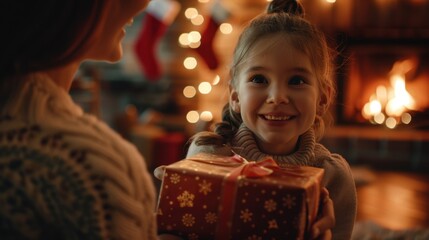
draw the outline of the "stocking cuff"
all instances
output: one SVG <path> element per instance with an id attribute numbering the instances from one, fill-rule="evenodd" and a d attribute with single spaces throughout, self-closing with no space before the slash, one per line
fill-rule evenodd
<path id="1" fill-rule="evenodd" d="M 180 4 L 176 1 L 168 0 L 157 0 L 155 1 L 151 1 L 146 9 L 147 13 L 152 15 L 159 20 L 168 25 L 172 23 L 179 12 L 180 8 Z"/>
<path id="2" fill-rule="evenodd" d="M 221 4 L 219 0 L 213 4 L 211 11 L 212 18 L 218 23 L 221 23 L 225 21 L 230 15 L 229 11 L 223 6 Z"/>

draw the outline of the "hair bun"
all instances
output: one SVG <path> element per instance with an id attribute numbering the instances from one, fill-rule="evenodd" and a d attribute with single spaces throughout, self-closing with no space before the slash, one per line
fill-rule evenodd
<path id="1" fill-rule="evenodd" d="M 304 9 L 301 3 L 300 3 L 296 0 L 272 0 L 269 5 L 267 11 L 267 13 L 279 13 L 283 12 L 302 17 L 304 17 Z"/>

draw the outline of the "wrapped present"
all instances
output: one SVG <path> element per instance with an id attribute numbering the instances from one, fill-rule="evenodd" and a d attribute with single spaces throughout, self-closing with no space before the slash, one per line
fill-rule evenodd
<path id="1" fill-rule="evenodd" d="M 297 167 L 281 168 L 271 158 L 256 162 L 250 162 L 237 155 L 230 157 L 220 157 L 204 154 L 183 160 L 166 166 L 159 196 L 157 210 L 158 227 L 160 233 L 170 233 L 189 239 L 307 239 L 310 227 L 317 215 L 322 179 L 324 170 L 320 168 L 308 167 Z"/>

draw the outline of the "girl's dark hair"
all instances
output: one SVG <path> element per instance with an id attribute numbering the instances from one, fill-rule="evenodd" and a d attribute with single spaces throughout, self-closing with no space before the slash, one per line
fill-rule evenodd
<path id="1" fill-rule="evenodd" d="M 294 47 L 302 51 L 309 57 L 318 81 L 320 95 L 326 98 L 326 105 L 324 109 L 318 109 L 316 118 L 313 127 L 315 131 L 318 141 L 323 134 L 324 128 L 324 119 L 335 92 L 332 76 L 332 59 L 330 49 L 327 44 L 324 34 L 319 31 L 316 27 L 304 18 L 304 8 L 297 0 L 273 0 L 269 5 L 266 13 L 255 18 L 244 30 L 240 36 L 234 52 L 232 65 L 230 71 L 231 80 L 230 84 L 232 88 L 236 89 L 238 84 L 236 80 L 242 63 L 246 58 L 252 46 L 262 38 L 271 35 L 281 33 L 286 36 Z M 222 113 L 222 122 L 215 125 L 214 132 L 205 132 L 196 134 L 191 140 L 195 139 L 196 145 L 216 145 L 229 144 L 242 122 L 240 114 L 233 111 L 228 102 L 224 107 Z"/>
<path id="2" fill-rule="evenodd" d="M 303 7 L 299 2 L 295 0 L 291 0 L 287 1 L 287 0 L 276 1 L 274 0 L 268 5 L 267 12 L 268 14 L 275 13 L 286 13 L 302 17 L 304 17 L 304 9 Z"/>

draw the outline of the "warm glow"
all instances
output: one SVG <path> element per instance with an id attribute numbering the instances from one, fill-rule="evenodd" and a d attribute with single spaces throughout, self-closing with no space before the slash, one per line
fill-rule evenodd
<path id="1" fill-rule="evenodd" d="M 200 41 L 201 40 L 201 36 L 200 32 L 196 31 L 192 31 L 186 36 L 188 37 L 188 41 L 191 43 L 196 43 Z"/>
<path id="2" fill-rule="evenodd" d="M 198 91 L 199 89 L 200 93 L 205 94 L 207 94 L 211 92 L 212 88 L 211 84 L 207 82 L 201 82 L 198 87 Z"/>
<path id="3" fill-rule="evenodd" d="M 337 1 L 335 0 L 326 0 L 326 2 L 331 3 L 335 3 Z"/>
<path id="4" fill-rule="evenodd" d="M 369 105 L 370 114 L 373 115 L 380 113 L 382 109 L 381 103 L 377 100 L 372 100 Z"/>
<path id="5" fill-rule="evenodd" d="M 194 69 L 196 68 L 197 64 L 197 60 L 193 57 L 188 57 L 184 60 L 183 64 L 185 68 L 189 70 Z"/>
<path id="6" fill-rule="evenodd" d="M 190 123 L 195 123 L 199 121 L 199 115 L 197 111 L 189 111 L 186 116 L 187 121 Z"/>
<path id="7" fill-rule="evenodd" d="M 200 47 L 201 43 L 200 40 L 199 42 L 195 42 L 189 43 L 189 47 L 193 49 L 195 49 L 199 47 Z"/>
<path id="8" fill-rule="evenodd" d="M 220 83 L 220 76 L 218 75 L 217 74 L 213 80 L 212 85 L 216 85 Z"/>
<path id="9" fill-rule="evenodd" d="M 366 103 L 363 108 L 362 110 L 362 114 L 365 119 L 371 119 L 372 117 L 372 115 L 370 109 L 370 103 Z"/>
<path id="10" fill-rule="evenodd" d="M 406 109 L 403 104 L 400 98 L 394 98 L 389 100 L 386 106 L 386 113 L 390 116 L 400 116 Z"/>
<path id="11" fill-rule="evenodd" d="M 201 15 L 197 15 L 197 16 L 191 19 L 191 23 L 196 26 L 202 25 L 204 22 L 204 17 Z"/>
<path id="12" fill-rule="evenodd" d="M 411 115 L 407 111 L 415 109 L 416 105 L 414 98 L 410 95 L 406 89 L 406 84 L 405 73 L 416 67 L 411 60 L 400 61 L 395 62 L 390 72 L 390 76 L 389 80 L 390 86 L 378 85 L 374 93 L 362 109 L 362 117 L 378 124 L 384 124 L 389 128 L 394 129 L 399 123 L 409 124 L 411 121 Z"/>
<path id="13" fill-rule="evenodd" d="M 200 116 L 200 119 L 207 122 L 211 121 L 213 118 L 213 116 L 211 112 L 209 111 L 203 111 Z"/>
<path id="14" fill-rule="evenodd" d="M 187 98 L 192 98 L 196 95 L 196 91 L 195 87 L 191 86 L 186 86 L 183 90 L 183 95 Z"/>
<path id="15" fill-rule="evenodd" d="M 197 0 L 201 3 L 207 3 L 211 0 Z"/>
<path id="16" fill-rule="evenodd" d="M 232 33 L 233 29 L 232 25 L 228 23 L 222 23 L 219 27 L 220 32 L 224 34 L 228 34 Z"/>
<path id="17" fill-rule="evenodd" d="M 391 83 L 393 87 L 394 91 L 394 95 L 403 105 L 405 107 L 409 109 L 414 109 L 415 105 L 415 102 L 412 96 L 407 92 L 405 84 L 405 77 L 400 75 L 393 75 L 391 78 Z"/>
<path id="18" fill-rule="evenodd" d="M 199 14 L 197 9 L 195 8 L 187 8 L 184 13 L 186 18 L 191 19 L 192 19 L 198 16 Z"/>
<path id="19" fill-rule="evenodd" d="M 380 102 L 382 104 L 386 104 L 388 97 L 388 93 L 386 87 L 382 85 L 381 85 L 376 88 L 376 97 Z"/>
<path id="20" fill-rule="evenodd" d="M 412 118 L 410 114 L 408 113 L 404 113 L 403 115 L 402 113 L 401 119 L 402 123 L 407 124 L 409 124 L 411 122 Z"/>
<path id="21" fill-rule="evenodd" d="M 183 33 L 179 36 L 178 40 L 180 45 L 183 46 L 188 46 L 190 43 L 188 35 L 188 33 Z"/>
<path id="22" fill-rule="evenodd" d="M 374 116 L 374 121 L 379 124 L 382 124 L 385 120 L 385 115 L 383 113 L 379 113 Z"/>
<path id="23" fill-rule="evenodd" d="M 388 117 L 390 118 L 387 118 L 386 123 L 385 123 L 388 128 L 393 129 L 396 127 L 397 123 L 396 119 L 392 117 Z"/>

